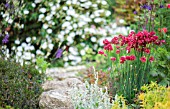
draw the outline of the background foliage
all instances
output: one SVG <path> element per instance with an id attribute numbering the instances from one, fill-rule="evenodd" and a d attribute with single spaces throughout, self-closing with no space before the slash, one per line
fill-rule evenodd
<path id="1" fill-rule="evenodd" d="M 81 48 L 87 48 L 92 47 L 93 50 L 99 47 L 96 42 L 100 36 L 108 33 L 103 29 L 103 33 L 101 28 L 107 24 L 107 19 L 110 14 L 111 13 L 107 10 L 108 6 L 106 0 L 97 0 L 99 1 L 89 0 L 86 1 L 82 0 L 60 0 L 56 1 L 50 0 L 37 0 L 33 2 L 29 0 L 25 0 L 22 2 L 27 3 L 22 5 L 22 7 L 19 11 L 17 16 L 15 18 L 11 17 L 11 23 L 7 19 L 10 15 L 9 13 L 5 13 L 5 11 L 2 11 L 0 16 L 2 23 L 9 24 L 5 27 L 9 29 L 10 36 L 9 40 L 11 41 L 7 45 L 10 54 L 16 56 L 17 61 L 22 63 L 25 61 L 30 61 L 35 62 L 35 58 L 37 55 L 41 55 L 48 59 L 52 58 L 55 54 L 58 48 L 61 48 L 68 52 L 72 53 L 69 55 L 65 54 L 65 60 L 69 65 L 72 61 L 72 65 L 74 65 L 81 61 L 81 56 L 86 54 L 86 51 Z"/>

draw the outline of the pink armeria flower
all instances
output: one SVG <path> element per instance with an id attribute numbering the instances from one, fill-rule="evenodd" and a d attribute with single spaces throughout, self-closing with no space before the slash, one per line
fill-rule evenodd
<path id="1" fill-rule="evenodd" d="M 148 54 L 150 54 L 150 50 L 146 48 L 145 50 L 144 48 L 144 52 Z"/>
<path id="2" fill-rule="evenodd" d="M 117 59 L 114 57 L 109 58 L 113 61 L 115 61 Z"/>
<path id="3" fill-rule="evenodd" d="M 98 53 L 99 54 L 103 55 L 104 53 L 104 51 L 103 50 L 99 50 Z"/>
<path id="4" fill-rule="evenodd" d="M 104 41 L 103 39 L 103 44 L 106 45 L 110 44 L 110 43 L 106 38 Z"/>
<path id="5" fill-rule="evenodd" d="M 150 62 L 153 62 L 154 61 L 154 57 L 152 55 L 149 59 Z"/>
<path id="6" fill-rule="evenodd" d="M 141 62 L 144 62 L 142 63 L 146 62 L 146 56 L 145 58 L 144 56 L 140 58 Z"/>

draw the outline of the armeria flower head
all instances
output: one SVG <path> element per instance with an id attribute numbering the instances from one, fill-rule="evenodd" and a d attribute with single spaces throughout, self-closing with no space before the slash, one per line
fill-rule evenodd
<path id="1" fill-rule="evenodd" d="M 103 55 L 104 53 L 104 51 L 103 50 L 99 50 L 98 53 L 99 54 Z"/>
<path id="2" fill-rule="evenodd" d="M 117 49 L 121 48 L 119 47 L 121 46 L 116 46 Z"/>
<path id="3" fill-rule="evenodd" d="M 109 58 L 113 61 L 115 61 L 117 59 L 114 57 Z"/>
<path id="4" fill-rule="evenodd" d="M 105 50 L 112 51 L 113 49 L 112 45 L 110 44 L 106 45 L 104 47 Z"/>
<path id="5" fill-rule="evenodd" d="M 120 50 L 116 50 L 116 54 L 120 54 Z"/>
<path id="6" fill-rule="evenodd" d="M 120 59 L 120 63 L 124 63 L 126 60 L 126 56 L 121 56 Z"/>
<path id="7" fill-rule="evenodd" d="M 167 4 L 167 8 L 169 8 L 170 10 L 170 4 Z"/>
<path id="8" fill-rule="evenodd" d="M 63 51 L 62 49 L 58 49 L 56 53 L 56 58 L 61 58 Z"/>
<path id="9" fill-rule="evenodd" d="M 131 55 L 130 58 L 131 61 L 136 60 L 136 56 L 135 55 Z"/>
<path id="10" fill-rule="evenodd" d="M 164 40 L 159 41 L 164 44 L 167 42 Z"/>
<path id="11" fill-rule="evenodd" d="M 126 60 L 130 60 L 130 56 L 126 56 Z"/>
<path id="12" fill-rule="evenodd" d="M 144 52 L 148 54 L 150 54 L 150 50 L 146 48 L 145 50 L 144 48 Z"/>
<path id="13" fill-rule="evenodd" d="M 119 40 L 118 37 L 114 37 L 111 41 L 112 44 L 119 44 Z"/>
<path id="14" fill-rule="evenodd" d="M 153 62 L 154 61 L 154 57 L 152 55 L 149 59 L 150 62 Z"/>
<path id="15" fill-rule="evenodd" d="M 142 63 L 146 62 L 146 58 L 147 57 L 143 56 L 140 58 L 141 62 L 144 62 Z"/>
<path id="16" fill-rule="evenodd" d="M 168 29 L 167 28 L 163 28 L 162 27 L 161 32 L 167 33 Z"/>
<path id="17" fill-rule="evenodd" d="M 106 38 L 104 41 L 103 39 L 103 44 L 106 45 L 110 44 L 110 43 Z"/>

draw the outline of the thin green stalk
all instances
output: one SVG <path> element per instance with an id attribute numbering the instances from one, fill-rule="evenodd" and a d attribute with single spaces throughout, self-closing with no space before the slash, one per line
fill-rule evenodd
<path id="1" fill-rule="evenodd" d="M 151 9 L 150 19 L 149 23 L 150 21 L 149 26 L 149 31 L 150 33 L 151 29 L 152 24 L 151 26 L 152 19 L 151 21 L 152 17 L 152 11 Z"/>
<path id="2" fill-rule="evenodd" d="M 128 96 L 128 98 L 132 98 L 129 96 L 131 96 L 131 92 L 130 88 L 131 86 L 129 78 L 130 80 L 130 75 L 131 71 L 130 73 L 130 67 L 129 62 L 127 62 L 128 66 L 128 83 L 127 81 L 128 85 L 128 89 L 127 89 L 129 93 Z"/>

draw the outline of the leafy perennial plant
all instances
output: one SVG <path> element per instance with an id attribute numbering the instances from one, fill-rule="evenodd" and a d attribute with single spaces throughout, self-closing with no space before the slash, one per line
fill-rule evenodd
<path id="1" fill-rule="evenodd" d="M 133 31 L 129 32 L 131 33 L 127 36 L 128 37 L 121 35 L 115 37 L 110 41 L 109 42 L 106 38 L 103 42 L 104 44 L 104 51 L 100 50 L 98 53 L 105 56 L 108 60 L 112 69 L 112 71 L 110 74 L 111 79 L 113 80 L 112 82 L 114 87 L 112 88 L 119 94 L 123 94 L 123 96 L 127 98 L 129 102 L 130 101 L 135 97 L 136 92 L 140 90 L 141 86 L 148 82 L 149 78 L 149 73 L 154 65 L 150 64 L 154 61 L 154 55 L 151 50 L 154 50 L 155 45 L 159 46 L 165 43 L 165 40 L 159 40 L 154 31 L 150 32 L 146 31 L 148 30 L 144 30 L 137 33 Z"/>

